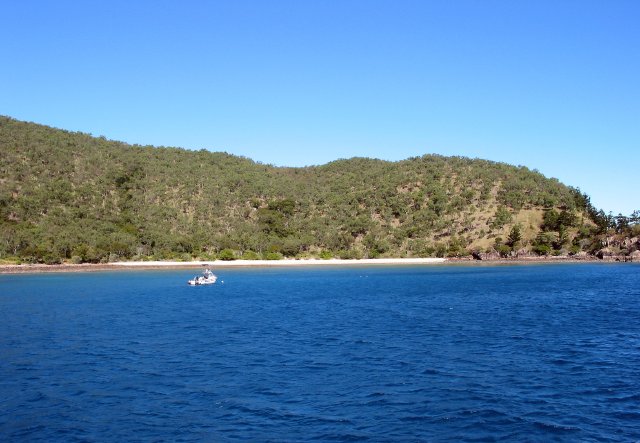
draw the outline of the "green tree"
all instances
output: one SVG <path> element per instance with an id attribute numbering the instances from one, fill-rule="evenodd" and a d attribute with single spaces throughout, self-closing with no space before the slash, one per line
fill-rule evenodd
<path id="1" fill-rule="evenodd" d="M 498 229 L 511 222 L 512 218 L 511 214 L 505 206 L 499 206 L 497 209 L 493 219 L 490 225 L 492 229 Z"/>
<path id="2" fill-rule="evenodd" d="M 547 232 L 540 232 L 536 237 L 533 243 L 533 251 L 539 255 L 546 255 L 550 254 L 553 249 L 552 247 L 553 243 L 556 239 L 555 235 L 551 233 Z"/>
<path id="3" fill-rule="evenodd" d="M 516 225 L 513 225 L 508 236 L 507 243 L 507 245 L 514 249 L 517 247 L 522 238 L 521 227 L 519 224 L 514 224 Z"/>

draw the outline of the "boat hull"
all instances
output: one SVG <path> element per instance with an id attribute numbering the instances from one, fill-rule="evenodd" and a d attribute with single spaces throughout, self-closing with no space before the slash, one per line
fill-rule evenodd
<path id="1" fill-rule="evenodd" d="M 209 285 L 214 284 L 216 280 L 212 281 L 201 282 L 190 280 L 188 281 L 188 285 L 192 286 Z"/>

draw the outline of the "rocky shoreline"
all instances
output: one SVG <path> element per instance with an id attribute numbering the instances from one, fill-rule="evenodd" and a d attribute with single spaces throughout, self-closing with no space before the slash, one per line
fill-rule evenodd
<path id="1" fill-rule="evenodd" d="M 582 261 L 623 262 L 640 262 L 640 237 L 637 236 L 631 237 L 616 235 L 612 235 L 601 238 L 600 248 L 591 254 L 584 251 L 577 252 L 576 254 L 570 254 L 567 250 L 563 250 L 561 254 L 556 256 L 551 255 L 543 256 L 535 255 L 528 250 L 523 248 L 518 250 L 511 251 L 507 257 L 503 257 L 495 250 L 491 250 L 487 252 L 480 252 L 476 251 L 472 252 L 471 257 L 465 257 L 460 260 L 499 261 L 551 262 L 558 261 L 574 261 L 578 262 Z"/>
<path id="2" fill-rule="evenodd" d="M 497 253 L 473 253 L 472 256 L 463 257 L 455 260 L 467 261 L 500 262 L 640 262 L 640 251 L 635 251 L 639 253 L 633 253 L 629 255 L 613 254 L 604 254 L 592 255 L 583 253 L 567 256 L 547 256 L 523 255 L 517 255 L 506 257 L 502 257 Z"/>

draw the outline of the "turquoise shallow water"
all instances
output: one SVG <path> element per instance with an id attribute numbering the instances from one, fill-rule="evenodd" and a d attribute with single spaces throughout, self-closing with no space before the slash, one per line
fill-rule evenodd
<path id="1" fill-rule="evenodd" d="M 565 264 L 561 265 L 368 267 L 335 269 L 222 269 L 217 273 L 224 284 L 190 288 L 185 283 L 194 271 L 137 271 L 76 274 L 0 275 L 0 440 L 5 441 L 451 441 L 639 441 L 640 437 L 640 266 L 633 264 Z"/>

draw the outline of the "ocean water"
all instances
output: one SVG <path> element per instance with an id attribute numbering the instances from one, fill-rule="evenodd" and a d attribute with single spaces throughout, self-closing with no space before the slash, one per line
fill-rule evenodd
<path id="1" fill-rule="evenodd" d="M 0 442 L 145 441 L 640 441 L 640 266 L 636 264 L 557 264 L 496 266 L 458 265 L 391 267 L 264 269 L 219 269 L 220 284 L 192 288 L 185 285 L 194 270 L 132 271 L 70 274 L 0 275 Z"/>

